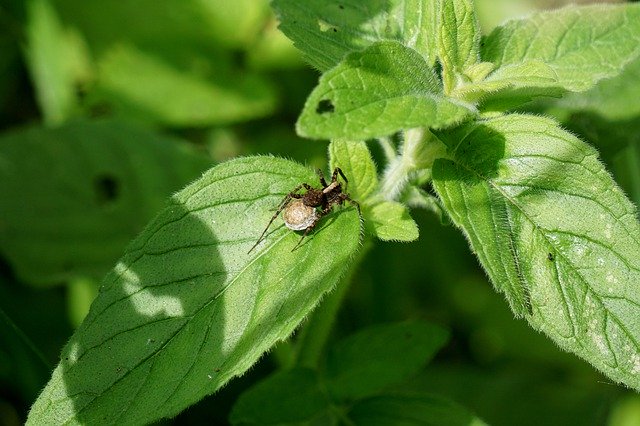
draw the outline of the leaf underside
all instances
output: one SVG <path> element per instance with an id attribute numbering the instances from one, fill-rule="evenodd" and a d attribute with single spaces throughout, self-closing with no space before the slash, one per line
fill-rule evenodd
<path id="1" fill-rule="evenodd" d="M 467 236 L 473 249 L 498 290 L 504 293 L 515 313 L 526 318 L 533 327 L 546 333 L 563 348 L 583 357 L 614 380 L 640 391 L 640 229 L 636 210 L 605 170 L 594 149 L 560 128 L 551 120 L 537 117 L 511 115 L 468 125 L 440 136 L 451 149 L 453 160 L 437 159 L 433 170 L 434 186 L 448 213 Z"/>

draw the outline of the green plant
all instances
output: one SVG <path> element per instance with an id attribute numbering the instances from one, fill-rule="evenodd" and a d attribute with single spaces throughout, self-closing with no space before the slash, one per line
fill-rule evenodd
<path id="1" fill-rule="evenodd" d="M 265 241 L 248 254 L 280 200 L 301 182 L 316 183 L 313 171 L 293 161 L 267 156 L 247 156 L 219 164 L 172 197 L 170 203 L 127 248 L 125 254 L 103 281 L 89 314 L 71 338 L 52 377 L 30 411 L 29 423 L 144 423 L 173 416 L 245 372 L 268 350 L 287 337 L 310 315 L 283 365 L 290 366 L 249 390 L 237 402 L 230 419 L 236 423 L 335 422 L 370 424 L 410 413 L 417 422 L 448 418 L 451 424 L 483 423 L 457 405 L 422 393 L 409 395 L 388 390 L 418 371 L 446 341 L 446 331 L 419 321 L 365 330 L 332 346 L 326 341 L 355 269 L 378 241 L 414 241 L 419 230 L 408 208 L 425 208 L 451 220 L 463 232 L 496 289 L 505 296 L 514 314 L 553 340 L 558 346 L 583 358 L 614 381 L 640 392 L 640 228 L 636 210 L 601 163 L 596 150 L 557 122 L 584 105 L 629 113 L 627 99 L 615 96 L 635 87 L 640 54 L 640 6 L 632 4 L 568 7 L 509 22 L 482 38 L 471 0 L 440 1 L 363 1 L 273 0 L 283 30 L 323 76 L 307 100 L 296 126 L 299 136 L 329 140 L 329 168 L 340 167 L 349 179 L 348 194 L 361 205 L 362 216 L 351 206 L 334 210 L 294 252 L 299 236 L 280 225 L 268 233 Z M 168 80 L 176 76 L 126 45 L 105 56 L 103 70 L 115 62 L 154 70 Z M 246 87 L 259 84 L 259 105 L 233 113 L 233 119 L 268 109 L 273 100 L 258 76 Z M 174 125 L 186 120 L 180 112 L 146 108 L 143 117 Z M 63 95 L 61 104 L 43 101 L 52 123 L 71 108 Z M 231 119 L 223 107 L 219 115 L 191 118 L 190 124 Z M 121 93 L 121 77 L 115 72 L 102 89 Z M 385 164 L 380 174 L 369 148 L 377 142 Z M 555 118 L 526 111 L 538 97 L 564 98 L 532 105 Z M 117 105 L 125 111 L 138 111 L 129 104 L 136 93 Z M 185 159 L 185 169 L 200 170 L 201 162 Z M 295 401 L 296 410 L 285 410 L 277 401 Z M 199 89 L 190 81 L 182 90 Z M 265 401 L 276 410 L 260 410 Z"/>

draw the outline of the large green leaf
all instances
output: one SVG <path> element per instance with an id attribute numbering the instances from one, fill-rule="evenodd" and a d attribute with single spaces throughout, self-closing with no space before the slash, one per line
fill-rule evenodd
<path id="1" fill-rule="evenodd" d="M 167 197 L 198 176 L 210 165 L 210 160 L 188 148 L 184 143 L 134 126 L 113 121 L 70 122 L 56 129 L 33 127 L 6 133 L 0 139 L 0 250 L 22 280 L 34 283 L 57 283 L 75 276 L 88 276 L 101 279 L 122 253 L 126 245 L 164 205 Z"/>
<path id="2" fill-rule="evenodd" d="M 163 49 L 176 49 L 184 51 L 194 47 L 209 49 L 219 47 L 246 48 L 252 44 L 261 30 L 267 16 L 268 0 L 240 0 L 232 2 L 221 0 L 202 1 L 186 0 L 165 0 L 160 4 L 154 0 L 137 0 L 133 2 L 117 0 L 88 1 L 82 0 L 54 0 L 64 21 L 83 32 L 92 46 L 99 50 L 126 39 L 132 43 L 143 46 L 153 46 Z"/>
<path id="3" fill-rule="evenodd" d="M 394 40 L 414 49 L 422 55 L 429 66 L 434 66 L 436 58 L 436 0 L 375 0 L 364 3 L 360 0 L 333 1 L 323 0 L 307 0 L 303 2 L 295 0 L 274 0 L 272 4 L 281 22 L 280 28 L 295 44 L 303 53 L 308 62 L 323 71 L 333 68 L 348 53 L 365 48 L 375 42 L 386 40 Z"/>
<path id="4" fill-rule="evenodd" d="M 104 54 L 101 59 L 96 93 L 92 95 L 94 103 L 106 103 L 123 115 L 134 116 L 175 126 L 201 126 L 215 124 L 225 124 L 267 115 L 275 109 L 276 98 L 274 89 L 268 81 L 257 75 L 244 72 L 230 75 L 220 72 L 214 79 L 187 69 L 181 69 L 163 57 L 146 52 L 131 45 L 121 44 L 111 49 Z"/>
<path id="5" fill-rule="evenodd" d="M 331 290 L 345 271 L 360 245 L 360 222 L 356 209 L 348 207 L 327 216 L 296 250 L 292 251 L 301 237 L 276 221 L 264 242 L 252 252 L 248 252 L 273 214 L 273 209 L 290 190 L 301 182 L 312 182 L 317 179 L 311 170 L 290 161 L 269 157 L 249 157 L 223 163 L 174 196 L 173 201 L 129 247 L 125 255 L 102 283 L 101 290 L 86 319 L 63 350 L 62 358 L 46 388 L 32 407 L 28 423 L 139 424 L 174 415 L 244 372 L 274 343 L 287 337 L 327 291 Z"/>
<path id="6" fill-rule="evenodd" d="M 498 290 L 504 293 L 515 313 L 526 318 L 533 327 L 546 333 L 561 347 L 584 358 L 613 379 L 640 391 L 640 229 L 636 209 L 617 186 L 598 159 L 596 151 L 548 119 L 530 116 L 509 115 L 471 124 L 440 136 L 450 148 L 452 159 L 437 159 L 433 169 L 434 186 L 447 212 L 468 237 L 472 247 Z"/>
<path id="7" fill-rule="evenodd" d="M 473 113 L 473 107 L 445 98 L 434 72 L 417 52 L 396 42 L 378 42 L 362 51 L 349 54 L 338 66 L 323 74 L 318 85 L 310 95 L 297 124 L 298 134 L 313 138 L 335 138 L 364 139 L 388 135 L 402 129 L 417 127 L 444 127 L 461 121 Z"/>
<path id="8" fill-rule="evenodd" d="M 506 96 L 499 89 L 519 89 L 529 96 L 561 93 L 558 90 L 581 91 L 589 89 L 599 80 L 617 75 L 627 63 L 640 55 L 640 5 L 619 5 L 569 6 L 558 10 L 538 13 L 524 19 L 512 21 L 494 30 L 484 41 L 482 52 L 483 60 L 493 62 L 497 70 L 477 87 L 483 87 L 490 97 Z"/>
<path id="9" fill-rule="evenodd" d="M 640 245 L 640 229 L 636 209 L 617 186 L 598 159 L 596 151 L 548 119 L 523 115 L 510 115 L 461 127 L 453 132 L 440 135 L 451 149 L 452 160 L 438 159 L 433 168 L 434 186 L 447 212 L 468 237 L 472 247 L 498 290 L 504 293 L 515 313 L 526 318 L 533 327 L 546 333 L 563 348 L 581 356 L 613 379 L 640 390 Z"/>

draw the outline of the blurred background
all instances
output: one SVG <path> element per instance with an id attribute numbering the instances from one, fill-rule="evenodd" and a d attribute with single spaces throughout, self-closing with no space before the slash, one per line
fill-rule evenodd
<path id="1" fill-rule="evenodd" d="M 128 243 L 165 204 L 168 197 L 217 163 L 236 156 L 268 153 L 296 160 L 313 167 L 326 167 L 326 142 L 299 139 L 293 125 L 319 74 L 304 64 L 291 44 L 280 32 L 266 0 L 0 0 L 0 425 L 23 424 L 30 405 L 48 380 L 63 345 L 87 312 L 102 277 L 116 262 Z M 607 380 L 579 358 L 560 352 L 553 343 L 514 318 L 502 296 L 495 293 L 460 233 L 425 210 L 412 212 L 421 229 L 419 241 L 409 244 L 378 243 L 357 271 L 334 333 L 336 339 L 373 323 L 422 318 L 450 328 L 453 338 L 431 366 L 404 386 L 440 394 L 465 405 L 492 425 L 640 425 L 640 397 Z M 636 204 L 640 201 L 640 60 L 624 70 L 636 83 L 605 82 L 588 94 L 532 104 L 529 110 L 550 114 L 599 149 L 610 170 Z M 266 357 L 249 373 L 165 424 L 223 424 L 238 393 L 277 366 L 276 357 Z M 536 10 L 560 7 L 565 1 L 519 0 L 476 0 L 481 25 L 485 33 L 509 18 L 523 16 Z M 609 108 L 606 101 L 614 96 L 626 96 L 629 108 Z M 382 153 L 372 144 L 372 152 L 382 166 Z"/>

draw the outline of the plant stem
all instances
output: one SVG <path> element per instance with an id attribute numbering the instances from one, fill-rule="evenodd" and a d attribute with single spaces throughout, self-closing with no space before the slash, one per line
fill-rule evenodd
<path id="1" fill-rule="evenodd" d="M 381 137 L 377 139 L 385 155 L 387 162 L 389 163 L 395 160 L 397 156 L 395 148 L 391 141 L 390 137 Z"/>
<path id="2" fill-rule="evenodd" d="M 416 128 L 405 131 L 400 155 L 396 156 L 388 165 L 384 172 L 380 188 L 380 194 L 384 199 L 392 201 L 397 200 L 413 176 L 418 170 L 431 168 L 436 158 L 446 157 L 446 148 L 428 129 Z"/>

